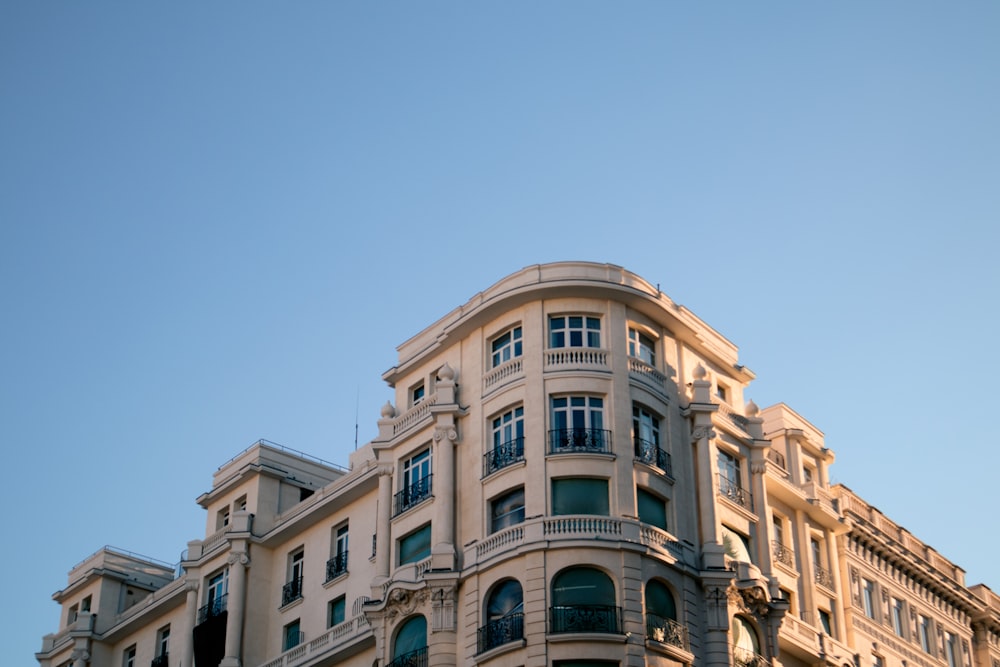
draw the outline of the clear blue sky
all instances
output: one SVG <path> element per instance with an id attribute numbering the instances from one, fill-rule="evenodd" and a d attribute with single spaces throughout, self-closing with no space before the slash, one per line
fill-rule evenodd
<path id="1" fill-rule="evenodd" d="M 639 273 L 732 340 L 758 378 L 747 394 L 762 406 L 783 400 L 817 425 L 837 455 L 833 476 L 998 591 L 995 421 L 1000 230 L 1000 4 L 993 2 L 357 2 L 137 2 L 1 0 L 0 5 L 0 417 L 4 432 L 5 543 L 0 555 L 6 593 L 18 611 L 5 625 L 0 664 L 32 666 L 43 634 L 58 629 L 58 608 L 50 599 L 73 565 L 106 543 L 172 562 L 204 526 L 194 497 L 209 489 L 213 469 L 261 437 L 343 464 L 353 446 L 357 411 L 362 443 L 375 435 L 379 408 L 392 395 L 379 376 L 395 362 L 395 346 L 500 278 L 529 264 L 570 259 L 613 262 Z"/>

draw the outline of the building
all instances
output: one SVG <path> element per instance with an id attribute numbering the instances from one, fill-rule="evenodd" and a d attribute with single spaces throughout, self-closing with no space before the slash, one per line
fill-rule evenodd
<path id="1" fill-rule="evenodd" d="M 106 547 L 70 570 L 68 586 L 52 596 L 63 608 L 59 632 L 46 636 L 37 658 L 42 667 L 274 667 L 342 665 L 408 667 L 456 665 L 589 667 L 660 666 L 1000 667 L 1000 598 L 983 585 L 966 588 L 962 571 L 845 488 L 828 484 L 833 455 L 819 430 L 783 403 L 761 410 L 743 398 L 755 375 L 739 363 L 736 346 L 643 279 L 615 265 L 569 262 L 527 267 L 487 289 L 398 347 L 398 364 L 383 374 L 396 399 L 383 407 L 376 438 L 353 453 L 346 469 L 261 440 L 216 470 L 210 490 L 196 500 L 206 511 L 205 538 L 191 541 L 177 567 Z"/>

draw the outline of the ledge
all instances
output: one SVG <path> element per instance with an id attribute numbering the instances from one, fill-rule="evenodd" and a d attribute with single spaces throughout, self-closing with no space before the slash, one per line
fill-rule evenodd
<path id="1" fill-rule="evenodd" d="M 509 642 L 483 652 L 474 656 L 474 660 L 477 664 L 488 661 L 500 655 L 524 648 L 526 645 L 526 641 L 523 637 L 522 639 Z"/>

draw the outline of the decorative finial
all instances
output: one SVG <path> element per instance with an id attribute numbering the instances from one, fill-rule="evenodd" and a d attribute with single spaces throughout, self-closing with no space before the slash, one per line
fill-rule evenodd
<path id="1" fill-rule="evenodd" d="M 693 377 L 697 380 L 704 380 L 707 376 L 707 372 L 700 362 L 699 362 L 693 370 Z"/>
<path id="2" fill-rule="evenodd" d="M 751 398 L 746 404 L 745 409 L 747 416 L 752 418 L 757 416 L 759 412 L 759 409 L 755 402 Z"/>
<path id="3" fill-rule="evenodd" d="M 455 371 L 451 368 L 447 361 L 440 369 L 438 372 L 438 377 L 443 380 L 450 381 L 454 380 L 455 375 Z"/>
<path id="4" fill-rule="evenodd" d="M 387 400 L 385 404 L 381 409 L 380 413 L 382 418 L 387 419 L 391 418 L 395 416 L 395 410 L 391 403 Z"/>

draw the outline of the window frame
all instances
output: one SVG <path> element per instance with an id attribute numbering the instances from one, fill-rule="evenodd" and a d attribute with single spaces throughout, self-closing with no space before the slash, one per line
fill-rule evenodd
<path id="1" fill-rule="evenodd" d="M 610 498 L 611 484 L 609 478 L 581 476 L 562 477 L 552 478 L 550 482 L 551 500 L 551 516 L 559 516 L 585 515 L 592 516 L 610 516 Z M 576 506 L 581 504 L 577 501 L 581 497 L 588 497 L 592 499 L 596 497 L 596 484 L 592 491 L 594 495 L 588 496 L 579 489 L 575 492 L 576 498 L 571 500 L 566 494 L 570 494 L 570 489 L 573 484 L 579 484 L 584 487 L 588 481 L 603 485 L 603 504 L 601 508 L 606 510 L 602 513 L 573 511 L 564 511 L 566 505 Z"/>
<path id="2" fill-rule="evenodd" d="M 655 368 L 656 364 L 656 350 L 657 340 L 647 334 L 636 326 L 628 326 L 628 355 L 633 358 L 641 361 L 651 367 Z"/>
<path id="3" fill-rule="evenodd" d="M 431 544 L 432 538 L 431 527 L 431 523 L 429 522 L 407 533 L 396 540 L 398 566 L 420 562 L 431 556 Z M 420 541 L 416 543 L 422 548 L 415 550 L 413 555 L 404 560 L 404 545 L 409 546 L 413 546 L 408 540 L 417 540 L 417 535 L 421 536 Z M 423 538 L 424 533 L 426 533 L 426 542 L 424 545 Z"/>
<path id="4" fill-rule="evenodd" d="M 346 595 L 340 595 L 328 601 L 327 610 L 327 630 L 346 621 Z M 336 613 L 339 608 L 340 620 L 336 622 Z"/>
<path id="5" fill-rule="evenodd" d="M 490 500 L 488 504 L 489 510 L 489 535 L 507 528 L 523 523 L 525 519 L 525 491 L 524 486 L 519 486 L 507 490 Z M 496 516 L 496 511 L 500 503 L 516 501 L 519 494 L 520 505 L 515 505 L 500 516 Z M 499 520 L 502 525 L 497 525 Z"/>
<path id="6" fill-rule="evenodd" d="M 523 353 L 523 330 L 521 324 L 510 326 L 500 334 L 490 340 L 490 369 L 496 368 L 514 359 L 520 358 Z"/>
<path id="7" fill-rule="evenodd" d="M 548 315 L 548 339 L 549 349 L 581 348 L 594 349 L 601 349 L 601 339 L 602 321 L 600 316 L 577 314 Z M 579 324 L 573 321 L 579 319 Z"/>

